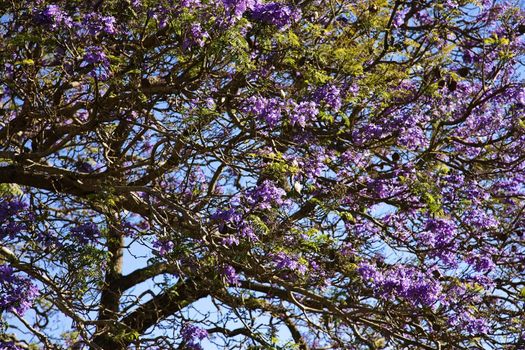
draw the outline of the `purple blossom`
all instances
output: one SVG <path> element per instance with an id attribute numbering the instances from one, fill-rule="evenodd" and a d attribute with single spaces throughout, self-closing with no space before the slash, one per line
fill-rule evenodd
<path id="1" fill-rule="evenodd" d="M 318 115 L 319 111 L 315 102 L 311 101 L 305 101 L 298 104 L 293 103 L 294 108 L 293 109 L 290 116 L 290 121 L 291 125 L 297 124 L 304 128 L 307 122 L 314 121 L 317 115 Z"/>
<path id="2" fill-rule="evenodd" d="M 472 266 L 473 266 L 474 270 L 478 272 L 489 272 L 494 269 L 495 265 L 491 257 L 487 255 L 475 254 L 471 254 L 467 257 L 466 261 Z"/>
<path id="3" fill-rule="evenodd" d="M 97 46 L 91 46 L 85 49 L 84 61 L 88 63 L 89 64 L 95 64 L 100 63 L 105 64 L 109 64 L 109 61 L 104 51 L 101 47 Z"/>
<path id="4" fill-rule="evenodd" d="M 286 269 L 291 271 L 296 272 L 301 275 L 304 275 L 307 271 L 307 267 L 303 264 L 299 262 L 297 258 L 290 255 L 284 252 L 280 252 L 273 255 L 272 259 L 275 265 L 275 269 L 281 270 Z"/>
<path id="5" fill-rule="evenodd" d="M 227 283 L 231 284 L 232 285 L 238 285 L 239 283 L 239 277 L 236 271 L 232 266 L 228 265 L 223 268 L 223 274 L 226 279 Z"/>
<path id="6" fill-rule="evenodd" d="M 221 0 L 226 9 L 230 11 L 234 17 L 240 18 L 247 10 L 252 10 L 258 1 L 254 0 Z"/>
<path id="7" fill-rule="evenodd" d="M 0 350 L 24 350 L 25 348 L 20 347 L 13 341 L 8 341 L 0 340 Z"/>
<path id="8" fill-rule="evenodd" d="M 227 235 L 227 236 L 222 238 L 221 243 L 222 244 L 230 247 L 231 246 L 235 246 L 239 245 L 239 239 L 233 235 Z"/>
<path id="9" fill-rule="evenodd" d="M 202 346 L 199 344 L 202 340 L 208 337 L 208 333 L 206 330 L 189 323 L 185 323 L 182 328 L 181 333 L 181 337 L 185 344 L 189 349 L 196 350 L 202 350 Z"/>
<path id="10" fill-rule="evenodd" d="M 456 235 L 456 231 L 457 227 L 452 221 L 444 219 L 427 219 L 423 232 L 419 236 L 422 243 L 429 246 L 436 248 L 443 248 L 449 245 L 450 242 L 454 239 Z"/>
<path id="11" fill-rule="evenodd" d="M 486 229 L 497 228 L 498 224 L 497 220 L 491 215 L 484 211 L 478 208 L 474 208 L 465 212 L 465 222 L 477 228 L 482 229 Z"/>
<path id="12" fill-rule="evenodd" d="M 153 242 L 153 247 L 158 250 L 157 251 L 160 256 L 165 256 L 172 251 L 174 247 L 174 243 L 170 240 L 155 240 L 157 241 Z"/>
<path id="13" fill-rule="evenodd" d="M 362 262 L 359 266 L 357 270 L 357 271 L 363 279 L 365 282 L 379 283 L 383 280 L 383 276 L 382 275 L 377 269 L 375 266 L 370 264 L 366 262 Z"/>
<path id="14" fill-rule="evenodd" d="M 218 229 L 220 233 L 227 233 L 228 229 L 235 230 L 237 234 L 237 236 L 229 234 L 222 238 L 222 243 L 228 246 L 237 245 L 239 244 L 239 237 L 243 237 L 247 238 L 252 241 L 256 241 L 257 237 L 250 223 L 245 221 L 242 214 L 237 210 L 239 209 L 231 208 L 227 210 L 218 211 L 210 217 L 213 220 L 219 221 L 219 225 Z"/>
<path id="15" fill-rule="evenodd" d="M 490 329 L 488 325 L 486 320 L 479 318 L 474 317 L 469 311 L 463 310 L 456 314 L 452 315 L 449 319 L 450 324 L 459 328 L 463 330 L 472 335 L 477 334 L 486 334 Z"/>
<path id="16" fill-rule="evenodd" d="M 273 182 L 269 180 L 265 180 L 263 183 L 247 193 L 247 200 L 249 204 L 253 207 L 260 209 L 270 209 L 273 205 L 280 206 L 284 205 L 289 202 L 282 198 L 286 196 L 286 192 L 282 189 L 276 186 Z"/>
<path id="17" fill-rule="evenodd" d="M 201 1 L 199 0 L 182 0 L 181 2 L 181 6 L 185 8 L 196 8 L 201 6 Z"/>
<path id="18" fill-rule="evenodd" d="M 410 9 L 411 8 L 407 7 L 400 10 L 398 9 L 396 12 L 392 21 L 392 24 L 394 28 L 398 28 L 400 26 L 405 22 L 405 18 Z"/>
<path id="19" fill-rule="evenodd" d="M 257 96 L 253 96 L 248 99 L 242 109 L 246 112 L 254 115 L 260 119 L 265 121 L 270 127 L 276 126 L 282 117 L 282 110 L 284 106 L 284 103 L 275 98 L 266 98 Z"/>
<path id="20" fill-rule="evenodd" d="M 253 9 L 252 14 L 253 18 L 256 20 L 273 25 L 274 25 L 279 29 L 283 29 L 287 27 L 294 22 L 299 20 L 301 17 L 301 13 L 300 9 L 289 6 L 281 3 L 273 2 L 269 2 L 262 4 L 256 4 Z"/>
<path id="21" fill-rule="evenodd" d="M 21 211 L 27 208 L 27 204 L 24 202 L 19 200 L 14 200 L 8 201 L 10 200 L 5 200 L 1 202 L 0 203 L 0 222 L 2 222 L 6 220 L 11 218 Z"/>
<path id="22" fill-rule="evenodd" d="M 47 24 L 53 30 L 59 29 L 60 27 L 71 28 L 73 23 L 71 17 L 57 5 L 53 4 L 49 4 L 46 8 L 36 15 L 37 21 L 43 24 Z"/>
<path id="23" fill-rule="evenodd" d="M 97 46 L 91 46 L 86 48 L 84 57 L 84 61 L 88 64 L 93 64 L 94 66 L 93 70 L 90 73 L 91 76 L 96 77 L 103 81 L 108 79 L 110 73 L 109 69 L 110 67 L 110 63 L 104 51 L 101 47 Z"/>
<path id="24" fill-rule="evenodd" d="M 200 23 L 193 23 L 190 27 L 189 31 L 188 32 L 188 36 L 185 40 L 183 44 L 184 49 L 186 49 L 192 46 L 196 46 L 203 47 L 205 44 L 206 39 L 210 36 L 209 35 L 206 31 L 202 29 L 202 27 Z"/>
<path id="25" fill-rule="evenodd" d="M 19 315 L 23 315 L 31 306 L 34 300 L 39 294 L 38 288 L 31 282 L 29 278 L 23 277 L 16 273 L 14 269 L 9 265 L 3 263 L 0 267 L 0 314 L 5 310 L 18 313 Z"/>
<path id="26" fill-rule="evenodd" d="M 111 16 L 102 16 L 96 13 L 90 13 L 85 16 L 83 20 L 83 25 L 87 30 L 90 35 L 96 35 L 100 33 L 104 33 L 112 35 L 117 33 L 116 25 L 116 21 L 115 17 Z"/>
<path id="27" fill-rule="evenodd" d="M 366 263 L 362 263 L 358 270 L 366 284 L 372 287 L 377 296 L 386 299 L 402 298 L 410 302 L 415 305 L 423 305 L 430 306 L 442 298 L 441 294 L 442 288 L 438 281 L 431 278 L 411 267 L 397 266 L 396 268 L 384 273 L 379 272 L 374 266 Z"/>
<path id="28" fill-rule="evenodd" d="M 98 240 L 101 236 L 101 233 L 98 228 L 96 224 L 92 223 L 85 223 L 74 227 L 70 229 L 70 233 L 72 238 L 76 241 L 83 245 L 85 244 L 98 242 Z"/>
<path id="29" fill-rule="evenodd" d="M 330 107 L 336 111 L 340 109 L 342 105 L 341 98 L 341 90 L 336 85 L 332 84 L 326 84 L 316 90 L 313 96 L 315 100 L 319 103 L 323 102 Z"/>

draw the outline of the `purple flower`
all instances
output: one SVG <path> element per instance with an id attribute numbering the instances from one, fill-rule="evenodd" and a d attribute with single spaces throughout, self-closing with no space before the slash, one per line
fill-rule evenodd
<path id="1" fill-rule="evenodd" d="M 397 10 L 393 19 L 392 24 L 394 28 L 398 28 L 400 26 L 405 22 L 405 18 L 410 9 L 408 6 L 407 8 L 406 8 L 399 10 L 400 9 Z"/>
<path id="2" fill-rule="evenodd" d="M 373 288 L 375 294 L 379 297 L 389 300 L 397 298 L 402 298 L 415 305 L 423 305 L 430 306 L 441 299 L 442 288 L 439 281 L 427 276 L 413 268 L 400 265 L 395 268 L 384 273 L 379 272 L 375 267 L 367 263 L 362 263 L 358 269 L 358 271 L 367 285 Z"/>
<path id="3" fill-rule="evenodd" d="M 14 341 L 4 342 L 6 341 L 0 340 L 0 350 L 23 350 L 24 348 L 17 346 Z"/>
<path id="4" fill-rule="evenodd" d="M 228 235 L 228 236 L 222 238 L 221 243 L 222 244 L 228 246 L 228 247 L 232 246 L 236 245 L 235 246 L 239 245 L 239 239 L 236 237 L 232 235 Z"/>
<path id="5" fill-rule="evenodd" d="M 85 49 L 84 61 L 88 63 L 89 64 L 95 64 L 100 63 L 105 64 L 109 64 L 109 61 L 104 51 L 101 47 L 95 46 L 91 46 Z"/>
<path id="6" fill-rule="evenodd" d="M 0 314 L 5 310 L 23 315 L 31 306 L 34 300 L 39 294 L 38 288 L 31 282 L 29 278 L 23 277 L 16 273 L 10 265 L 4 264 L 0 266 Z"/>
<path id="7" fill-rule="evenodd" d="M 361 276 L 365 282 L 378 283 L 380 283 L 383 279 L 383 278 L 382 274 L 378 271 L 376 267 L 368 263 L 364 262 L 361 262 L 357 271 Z"/>
<path id="8" fill-rule="evenodd" d="M 3 221 L 11 218 L 21 211 L 27 208 L 27 204 L 26 203 L 19 200 L 5 200 L 1 202 L 0 203 L 0 222 L 4 222 Z"/>
<path id="9" fill-rule="evenodd" d="M 96 243 L 101 236 L 101 233 L 98 228 L 96 224 L 92 223 L 86 223 L 79 225 L 70 229 L 70 233 L 72 238 L 81 244 Z"/>
<path id="10" fill-rule="evenodd" d="M 172 251 L 174 247 L 174 243 L 172 241 L 168 240 L 155 240 L 157 241 L 153 242 L 153 246 L 156 250 L 157 248 L 158 253 L 160 256 L 164 256 L 171 252 Z"/>
<path id="11" fill-rule="evenodd" d="M 497 220 L 486 212 L 478 208 L 473 208 L 466 212 L 465 213 L 465 222 L 477 228 L 482 229 L 486 229 L 497 228 L 498 224 Z"/>
<path id="12" fill-rule="evenodd" d="M 232 266 L 228 265 L 223 268 L 223 274 L 226 279 L 227 283 L 231 284 L 232 285 L 238 285 L 239 283 L 239 277 L 236 271 Z"/>
<path id="13" fill-rule="evenodd" d="M 201 6 L 201 4 L 200 0 L 182 0 L 181 2 L 181 6 L 187 8 L 196 8 Z"/>
<path id="14" fill-rule="evenodd" d="M 201 350 L 202 348 L 200 344 L 200 341 L 208 337 L 208 332 L 204 329 L 198 327 L 189 323 L 185 323 L 182 328 L 181 335 L 182 339 L 187 347 L 193 350 Z"/>
<path id="15" fill-rule="evenodd" d="M 457 243 L 455 239 L 457 235 L 457 228 L 453 221 L 443 219 L 427 219 L 424 230 L 418 235 L 419 243 L 431 248 L 430 256 L 439 258 L 445 265 L 454 266 L 457 264 L 456 254 L 457 250 Z"/>
<path id="16" fill-rule="evenodd" d="M 342 105 L 341 98 L 341 91 L 336 85 L 330 84 L 326 84 L 316 90 L 313 96 L 315 100 L 319 103 L 323 102 L 330 107 L 336 111 L 340 109 Z"/>
<path id="17" fill-rule="evenodd" d="M 474 254 L 470 254 L 466 260 L 471 266 L 473 266 L 474 270 L 478 272 L 489 272 L 494 269 L 495 265 L 491 257 L 486 255 Z"/>
<path id="18" fill-rule="evenodd" d="M 209 34 L 204 30 L 202 28 L 200 23 L 193 23 L 190 28 L 188 32 L 188 36 L 185 40 L 183 44 L 184 49 L 186 49 L 190 47 L 195 45 L 201 47 L 205 46 L 205 41 L 209 36 Z"/>
<path id="19" fill-rule="evenodd" d="M 490 329 L 488 326 L 487 321 L 483 319 L 474 317 L 469 311 L 464 310 L 456 314 L 452 315 L 449 319 L 450 324 L 459 328 L 465 331 L 470 334 L 486 334 Z"/>
<path id="20" fill-rule="evenodd" d="M 265 180 L 263 183 L 247 193 L 247 199 L 249 204 L 253 207 L 260 209 L 270 209 L 273 205 L 280 206 L 284 205 L 289 202 L 282 198 L 286 196 L 286 192 L 282 189 L 276 186 L 273 182 L 269 180 Z"/>
<path id="21" fill-rule="evenodd" d="M 269 2 L 264 4 L 256 4 L 253 9 L 252 14 L 253 18 L 262 22 L 274 25 L 279 29 L 284 29 L 295 21 L 299 20 L 301 16 L 301 10 L 281 3 L 273 2 Z"/>
<path id="22" fill-rule="evenodd" d="M 226 9 L 227 9 L 232 13 L 234 17 L 240 18 L 247 10 L 252 10 L 256 4 L 256 0 L 221 0 Z"/>
<path id="23" fill-rule="evenodd" d="M 452 221 L 444 219 L 427 219 L 424 230 L 420 235 L 421 241 L 426 245 L 437 248 L 443 248 L 447 246 L 454 238 L 456 234 L 456 225 Z"/>
<path id="24" fill-rule="evenodd" d="M 282 115 L 282 111 L 284 103 L 275 98 L 267 98 L 256 96 L 252 96 L 247 100 L 242 109 L 242 110 L 246 112 L 254 115 L 260 119 L 265 121 L 270 127 L 276 126 L 281 119 Z"/>
<path id="25" fill-rule="evenodd" d="M 93 64 L 94 66 L 93 70 L 90 73 L 90 75 L 99 79 L 103 81 L 108 79 L 110 74 L 110 63 L 104 51 L 101 47 L 95 46 L 91 46 L 86 48 L 84 57 L 84 61 L 88 64 Z"/>
<path id="26" fill-rule="evenodd" d="M 297 258 L 289 255 L 283 252 L 279 252 L 272 257 L 276 269 L 282 270 L 285 269 L 290 270 L 299 274 L 304 275 L 307 271 L 307 267 L 303 264 L 299 262 Z"/>
<path id="27" fill-rule="evenodd" d="M 100 16 L 95 20 L 91 23 L 90 30 L 93 35 L 97 34 L 100 32 L 104 32 L 107 34 L 116 34 L 117 32 L 115 25 L 116 25 L 116 21 L 115 17 L 111 16 Z"/>
<path id="28" fill-rule="evenodd" d="M 301 127 L 305 127 L 306 123 L 315 119 L 319 112 L 316 102 L 309 101 L 309 102 L 305 101 L 298 104 L 293 103 L 294 107 L 291 113 L 290 117 L 290 121 L 291 125 L 299 124 Z"/>
<path id="29" fill-rule="evenodd" d="M 66 12 L 62 10 L 59 6 L 54 4 L 49 4 L 46 8 L 36 15 L 37 21 L 43 24 L 49 25 L 52 30 L 60 29 L 60 27 L 71 28 L 73 23 L 71 17 L 68 16 Z"/>

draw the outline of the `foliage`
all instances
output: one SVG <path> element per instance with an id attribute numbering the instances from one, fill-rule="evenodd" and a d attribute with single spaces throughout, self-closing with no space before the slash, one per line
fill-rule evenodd
<path id="1" fill-rule="evenodd" d="M 519 3 L 484 0 L 281 0 L 110 0 L 0 1 L 0 233 L 0 349 L 199 349 L 203 348 L 278 349 L 525 349 L 525 215 L 525 149 L 523 64 L 525 45 L 525 7 Z"/>

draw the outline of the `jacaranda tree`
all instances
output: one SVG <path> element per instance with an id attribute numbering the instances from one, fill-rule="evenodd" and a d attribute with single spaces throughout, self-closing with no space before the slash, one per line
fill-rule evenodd
<path id="1" fill-rule="evenodd" d="M 518 2 L 483 0 L 179 0 L 0 0 L 0 349 L 495 349 L 525 349 L 525 88 L 524 84 L 525 6 Z"/>

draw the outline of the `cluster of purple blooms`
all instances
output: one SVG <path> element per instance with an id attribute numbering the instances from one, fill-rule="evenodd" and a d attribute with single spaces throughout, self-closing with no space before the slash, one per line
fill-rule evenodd
<path id="1" fill-rule="evenodd" d="M 241 18 L 245 13 L 249 12 L 254 20 L 277 27 L 280 30 L 287 28 L 293 23 L 301 18 L 301 9 L 283 3 L 275 2 L 270 2 L 264 3 L 257 0 L 222 0 L 223 5 L 234 18 Z"/>
<path id="2" fill-rule="evenodd" d="M 14 268 L 7 264 L 2 264 L 0 267 L 0 312 L 5 311 L 15 312 L 20 315 L 23 315 L 31 306 L 36 297 L 39 295 L 39 290 L 36 285 L 33 284 L 29 278 L 22 276 L 14 270 Z"/>
<path id="3" fill-rule="evenodd" d="M 380 297 L 388 300 L 403 299 L 415 305 L 432 306 L 437 302 L 443 298 L 441 285 L 439 281 L 424 274 L 415 268 L 407 266 L 397 266 L 396 270 L 385 272 L 379 271 L 375 266 L 368 263 L 362 263 L 358 269 L 358 271 L 365 282 L 372 287 L 376 294 Z"/>
<path id="4" fill-rule="evenodd" d="M 157 251 L 160 256 L 165 256 L 170 253 L 173 249 L 175 245 L 173 241 L 169 240 L 155 240 L 153 243 L 153 248 Z"/>
<path id="5" fill-rule="evenodd" d="M 40 11 L 36 11 L 35 16 L 38 22 L 43 24 L 48 25 L 51 30 L 57 30 L 63 27 L 66 28 L 71 28 L 73 25 L 73 21 L 71 17 L 57 5 L 51 4 L 46 7 Z"/>
<path id="6" fill-rule="evenodd" d="M 342 105 L 342 101 L 341 90 L 337 85 L 331 84 L 326 84 L 315 91 L 313 95 L 314 100 L 318 103 L 324 103 L 331 108 L 336 111 L 340 109 Z"/>
<path id="7" fill-rule="evenodd" d="M 203 29 L 200 23 L 193 23 L 190 27 L 188 33 L 188 37 L 184 40 L 183 46 L 185 49 L 189 48 L 193 46 L 203 47 L 205 44 L 207 38 L 209 38 L 209 34 Z"/>
<path id="8" fill-rule="evenodd" d="M 225 278 L 227 283 L 231 285 L 238 285 L 239 283 L 239 277 L 235 269 L 235 268 L 230 265 L 226 265 L 223 269 L 222 273 Z"/>
<path id="9" fill-rule="evenodd" d="M 342 105 L 342 99 L 340 90 L 336 85 L 329 84 L 318 89 L 313 96 L 313 100 L 297 102 L 291 99 L 286 100 L 275 97 L 270 97 L 252 96 L 243 103 L 242 110 L 247 113 L 253 115 L 259 119 L 267 123 L 268 126 L 273 127 L 277 126 L 283 119 L 283 115 L 286 115 L 289 122 L 292 126 L 297 125 L 303 128 L 308 124 L 316 120 L 320 112 L 321 104 L 328 107 L 334 111 L 338 111 Z"/>
<path id="10" fill-rule="evenodd" d="M 288 254 L 284 252 L 280 252 L 272 255 L 272 260 L 275 267 L 278 271 L 287 270 L 296 273 L 300 275 L 305 275 L 308 269 L 308 267 L 304 264 L 295 256 Z"/>
<path id="11" fill-rule="evenodd" d="M 432 249 L 431 254 L 441 259 L 446 264 L 450 266 L 456 266 L 456 260 L 454 256 L 457 248 L 457 243 L 455 239 L 457 235 L 457 227 L 451 220 L 441 219 L 428 219 L 425 224 L 424 231 L 419 234 L 418 238 L 418 242 Z"/>
<path id="12" fill-rule="evenodd" d="M 254 6 L 252 12 L 252 17 L 256 20 L 269 24 L 273 25 L 280 29 L 284 29 L 293 23 L 301 18 L 301 13 L 300 9 L 284 4 L 276 2 L 270 2 L 266 3 L 259 3 Z"/>
<path id="13" fill-rule="evenodd" d="M 73 240 L 83 245 L 97 243 L 101 237 L 101 233 L 96 224 L 91 222 L 87 223 L 83 223 L 70 229 L 70 235 Z"/>
<path id="14" fill-rule="evenodd" d="M 274 206 L 281 207 L 281 206 L 289 204 L 289 202 L 286 198 L 286 192 L 281 188 L 275 185 L 272 181 L 268 180 L 264 180 L 261 184 L 252 190 L 248 191 L 246 195 L 246 199 L 248 204 L 253 208 L 265 210 L 270 209 Z"/>
<path id="15" fill-rule="evenodd" d="M 248 99 L 243 107 L 243 111 L 247 113 L 255 115 L 259 119 L 264 121 L 271 127 L 275 126 L 281 121 L 283 110 L 284 112 L 285 103 L 276 98 L 267 98 L 259 96 L 253 96 Z"/>
<path id="16" fill-rule="evenodd" d="M 84 58 L 84 62 L 90 65 L 93 65 L 93 69 L 91 70 L 90 75 L 99 79 L 103 81 L 108 79 L 110 75 L 110 62 L 102 47 L 98 46 L 91 46 L 86 48 Z"/>
<path id="17" fill-rule="evenodd" d="M 24 350 L 24 348 L 19 346 L 13 341 L 6 341 L 0 340 L 0 350 Z"/>
<path id="18" fill-rule="evenodd" d="M 26 226 L 23 222 L 16 220 L 17 217 L 21 212 L 27 208 L 27 204 L 25 202 L 18 200 L 7 200 L 0 202 L 0 241 L 8 239 L 14 239 L 16 235 L 25 230 Z"/>
<path id="19" fill-rule="evenodd" d="M 184 341 L 186 347 L 193 350 L 202 350 L 201 341 L 209 336 L 206 330 L 189 323 L 185 323 L 182 328 L 181 333 L 182 340 Z"/>
<path id="20" fill-rule="evenodd" d="M 244 218 L 240 208 L 230 208 L 230 209 L 218 211 L 213 215 L 212 214 L 211 219 L 218 222 L 218 227 L 220 232 L 224 232 L 227 228 L 231 228 L 234 232 L 229 233 L 224 236 L 221 243 L 227 246 L 239 245 L 239 237 L 247 238 L 252 241 L 256 241 L 257 237 L 250 223 L 246 220 Z"/>
<path id="21" fill-rule="evenodd" d="M 83 19 L 82 24 L 82 28 L 86 29 L 89 35 L 95 36 L 101 33 L 112 35 L 117 33 L 116 22 L 115 17 L 111 16 L 103 16 L 97 13 L 91 13 L 86 15 Z"/>
<path id="22" fill-rule="evenodd" d="M 293 125 L 297 124 L 304 128 L 308 122 L 314 121 L 318 115 L 319 111 L 318 107 L 316 103 L 312 101 L 305 101 L 298 104 L 293 103 L 294 107 L 292 110 L 290 117 L 290 124 Z"/>
<path id="23" fill-rule="evenodd" d="M 238 18 L 242 17 L 245 12 L 253 9 L 257 2 L 257 0 L 222 0 L 222 2 L 225 7 L 228 11 L 230 11 L 233 16 Z"/>

